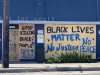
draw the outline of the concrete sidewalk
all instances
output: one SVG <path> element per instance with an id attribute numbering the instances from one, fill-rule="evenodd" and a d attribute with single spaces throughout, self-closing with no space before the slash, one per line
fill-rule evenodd
<path id="1" fill-rule="evenodd" d="M 100 70 L 100 62 L 96 63 L 63 63 L 57 64 L 59 63 L 55 64 L 40 64 L 32 62 L 14 62 L 16 63 L 13 62 L 9 64 L 9 68 L 2 68 L 2 64 L 0 64 L 1 69 L 0 67 L 0 73 L 5 73 L 6 72 L 11 73 L 26 72 L 34 72 L 49 71 L 96 71 Z"/>

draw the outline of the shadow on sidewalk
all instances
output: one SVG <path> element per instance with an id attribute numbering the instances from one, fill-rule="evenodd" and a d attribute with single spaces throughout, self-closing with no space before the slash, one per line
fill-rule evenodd
<path id="1" fill-rule="evenodd" d="M 33 61 L 9 61 L 9 64 L 37 64 L 37 62 Z M 0 64 L 2 64 L 2 61 L 0 59 Z"/>
<path id="2" fill-rule="evenodd" d="M 37 62 L 33 61 L 9 61 L 9 64 L 37 64 Z"/>

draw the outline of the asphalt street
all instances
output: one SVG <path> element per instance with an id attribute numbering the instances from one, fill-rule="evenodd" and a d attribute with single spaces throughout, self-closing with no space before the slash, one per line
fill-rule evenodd
<path id="1" fill-rule="evenodd" d="M 0 73 L 0 75 L 100 75 L 100 71 L 67 71 L 65 72 L 35 72 L 31 73 L 33 72 L 29 73 L 28 72 L 22 73 Z"/>

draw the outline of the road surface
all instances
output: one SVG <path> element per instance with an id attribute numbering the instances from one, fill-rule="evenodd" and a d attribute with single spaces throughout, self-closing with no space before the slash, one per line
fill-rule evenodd
<path id="1" fill-rule="evenodd" d="M 65 72 L 35 72 L 27 73 L 29 72 L 21 73 L 0 73 L 0 75 L 100 75 L 100 71 L 67 71 Z"/>

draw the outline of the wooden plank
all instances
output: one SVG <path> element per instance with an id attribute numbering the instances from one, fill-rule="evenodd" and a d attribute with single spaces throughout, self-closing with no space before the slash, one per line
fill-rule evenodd
<path id="1" fill-rule="evenodd" d="M 68 52 L 69 53 L 73 53 L 71 52 L 76 51 L 80 56 L 80 52 L 82 54 L 83 52 L 86 56 L 86 54 L 90 54 L 88 55 L 92 54 L 92 58 L 95 59 L 96 59 L 96 25 L 67 25 L 51 24 L 46 24 L 44 30 L 45 28 L 45 59 L 47 59 L 51 57 L 55 57 L 56 58 L 60 56 L 62 51 L 62 53 L 64 53 Z M 52 46 L 51 52 L 49 48 L 51 48 Z M 60 49 L 57 49 L 57 47 L 59 48 L 60 46 Z M 62 46 L 62 50 L 61 48 Z M 71 50 L 70 48 L 71 46 Z M 53 49 L 54 47 L 54 51 Z"/>
<path id="2" fill-rule="evenodd" d="M 33 24 L 20 24 L 19 27 L 19 45 L 20 55 L 20 59 L 35 59 L 35 25 Z"/>
<path id="3" fill-rule="evenodd" d="M 19 32 L 17 31 L 9 31 L 9 60 L 19 60 Z"/>

